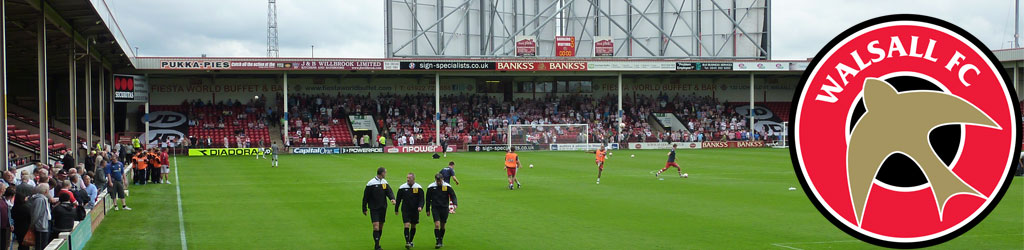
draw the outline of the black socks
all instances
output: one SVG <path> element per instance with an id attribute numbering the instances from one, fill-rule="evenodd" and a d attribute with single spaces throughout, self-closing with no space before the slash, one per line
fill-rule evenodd
<path id="1" fill-rule="evenodd" d="M 411 228 L 410 230 L 409 228 L 409 237 L 408 241 L 411 242 L 412 242 L 414 238 L 416 233 L 416 229 L 415 228 Z"/>
<path id="2" fill-rule="evenodd" d="M 439 229 L 434 229 L 435 239 L 438 245 L 439 244 L 441 243 L 442 234 L 441 236 L 441 230 Z"/>
<path id="3" fill-rule="evenodd" d="M 380 230 L 374 230 L 373 233 L 373 237 L 375 242 L 375 246 L 377 247 L 381 246 L 379 245 L 380 237 L 382 233 Z"/>
<path id="4" fill-rule="evenodd" d="M 410 228 L 404 228 L 404 235 L 407 243 L 410 242 L 411 242 L 411 236 L 410 232 L 411 232 Z"/>

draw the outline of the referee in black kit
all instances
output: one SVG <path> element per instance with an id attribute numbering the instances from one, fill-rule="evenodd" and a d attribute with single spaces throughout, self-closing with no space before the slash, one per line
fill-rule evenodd
<path id="1" fill-rule="evenodd" d="M 388 202 L 395 204 L 395 197 L 385 178 L 386 174 L 386 170 L 383 166 L 377 169 L 377 175 L 367 183 L 364 192 L 362 203 L 362 211 L 365 216 L 369 208 L 373 231 L 373 236 L 375 243 L 375 249 L 381 249 L 379 242 L 382 232 L 382 226 L 385 221 L 387 206 Z"/>
<path id="2" fill-rule="evenodd" d="M 424 191 L 418 183 L 415 183 L 415 175 L 410 172 L 407 176 L 407 182 L 402 184 L 398 189 L 397 198 L 397 203 L 395 207 L 396 216 L 400 209 L 404 225 L 404 234 L 406 241 L 406 249 L 414 247 L 414 238 L 416 231 L 416 226 L 419 222 L 420 212 L 422 212 L 424 204 Z"/>
<path id="3" fill-rule="evenodd" d="M 435 225 L 435 232 L 436 244 L 435 249 L 443 247 L 443 240 L 445 232 L 445 225 L 447 221 L 449 213 L 449 200 L 456 208 L 458 203 L 455 192 L 450 185 L 442 180 L 442 176 L 440 173 L 435 175 L 435 182 L 428 185 L 426 196 L 426 201 L 427 205 L 426 210 L 426 215 L 431 216 L 431 210 L 435 211 L 432 217 Z"/>

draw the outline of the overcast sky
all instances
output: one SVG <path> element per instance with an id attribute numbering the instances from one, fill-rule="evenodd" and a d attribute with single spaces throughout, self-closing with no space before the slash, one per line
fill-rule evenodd
<path id="1" fill-rule="evenodd" d="M 139 48 L 140 56 L 198 56 L 259 57 L 266 55 L 266 0 L 147 0 L 107 0 L 131 45 Z M 988 1 L 942 0 L 914 1 L 879 0 L 839 1 L 805 0 L 777 0 L 773 3 L 773 59 L 804 59 L 812 56 L 829 40 L 843 30 L 857 23 L 881 15 L 903 13 L 924 14 L 949 21 L 967 30 L 992 49 L 1010 48 L 1014 30 L 1014 0 Z M 277 0 L 278 13 L 280 57 L 310 57 L 310 45 L 315 45 L 315 57 L 347 57 L 378 58 L 384 56 L 383 0 Z"/>

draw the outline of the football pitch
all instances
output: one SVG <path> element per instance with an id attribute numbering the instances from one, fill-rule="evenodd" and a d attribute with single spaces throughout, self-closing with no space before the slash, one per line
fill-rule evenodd
<path id="1" fill-rule="evenodd" d="M 453 185 L 459 200 L 458 211 L 449 218 L 444 249 L 857 249 L 874 247 L 842 232 L 820 215 L 800 188 L 787 149 L 706 149 L 678 151 L 679 163 L 690 178 L 680 179 L 672 168 L 658 179 L 653 173 L 664 166 L 667 150 L 619 150 L 609 157 L 600 184 L 595 184 L 597 171 L 592 154 L 581 152 L 519 152 L 524 168 L 518 173 L 524 187 L 508 191 L 501 152 L 452 153 L 437 161 L 424 154 L 281 155 L 279 168 L 270 168 L 269 160 L 246 157 L 177 157 L 173 159 L 172 184 L 130 186 L 129 204 L 134 211 L 110 211 L 86 249 L 181 249 L 184 242 L 189 249 L 373 249 L 370 217 L 362 215 L 360 207 L 363 189 L 380 165 L 388 169 L 387 179 L 394 190 L 405 181 L 405 174 L 413 171 L 424 188 L 448 161 L 455 161 L 459 185 Z M 986 219 L 962 236 L 937 247 L 945 249 L 1024 249 L 1024 180 L 1017 176 L 1001 202 Z M 405 249 L 401 217 L 390 212 L 383 227 L 382 245 L 383 249 Z M 415 241 L 417 249 L 432 249 L 434 241 L 431 218 L 422 213 Z M 184 233 L 179 226 L 177 187 L 180 191 Z"/>

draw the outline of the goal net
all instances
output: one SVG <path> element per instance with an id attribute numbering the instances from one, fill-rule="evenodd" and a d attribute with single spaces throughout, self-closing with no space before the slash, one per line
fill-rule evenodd
<path id="1" fill-rule="evenodd" d="M 508 135 L 507 146 L 510 148 L 514 147 L 519 148 L 531 148 L 535 150 L 548 150 L 553 145 L 560 145 L 564 144 L 571 145 L 586 145 L 590 143 L 589 124 L 517 124 L 508 126 L 507 137 Z"/>

